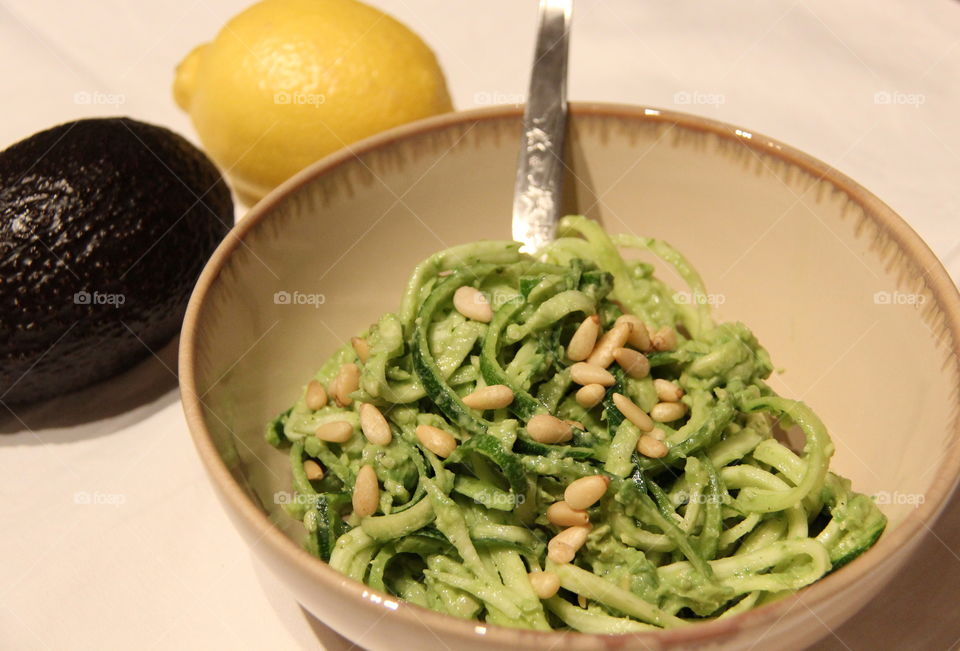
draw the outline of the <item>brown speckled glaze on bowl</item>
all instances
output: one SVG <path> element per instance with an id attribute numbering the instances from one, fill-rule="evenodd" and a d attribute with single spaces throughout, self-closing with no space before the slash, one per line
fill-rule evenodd
<path id="1" fill-rule="evenodd" d="M 291 490 L 286 457 L 263 441 L 264 424 L 291 403 L 324 357 L 387 310 L 396 308 L 404 281 L 415 263 L 437 249 L 482 238 L 508 238 L 520 109 L 499 107 L 442 116 L 393 130 L 316 163 L 264 199 L 238 224 L 205 267 L 188 309 L 181 342 L 180 373 L 184 410 L 199 453 L 230 516 L 259 559 L 279 576 L 304 606 L 336 631 L 368 648 L 416 648 L 434 644 L 456 649 L 523 648 L 797 648 L 812 642 L 856 612 L 903 565 L 945 503 L 960 473 L 960 299 L 946 272 L 918 236 L 880 200 L 836 170 L 775 140 L 700 117 L 640 107 L 581 104 L 572 106 L 566 209 L 600 219 L 611 232 L 631 232 L 666 239 L 686 254 L 703 275 L 721 318 L 747 322 L 784 372 L 771 379 L 778 392 L 807 401 L 827 423 L 837 447 L 832 468 L 852 479 L 859 491 L 880 496 L 891 524 L 879 543 L 864 556 L 794 596 L 729 619 L 644 635 L 606 636 L 513 630 L 449 617 L 399 601 L 342 576 L 300 548 L 300 527 L 278 505 Z"/>

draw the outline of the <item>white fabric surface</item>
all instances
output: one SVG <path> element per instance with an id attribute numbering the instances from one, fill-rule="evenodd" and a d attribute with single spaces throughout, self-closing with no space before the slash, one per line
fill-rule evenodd
<path id="1" fill-rule="evenodd" d="M 0 648 L 32 649 L 225 648 L 346 648 L 341 640 L 305 615 L 280 584 L 261 574 L 217 503 L 194 452 L 181 413 L 172 372 L 153 359 L 124 380 L 67 401 L 68 407 L 30 409 L 15 416 L 0 413 L 0 562 Z M 645 104 L 704 114 L 779 138 L 832 164 L 870 188 L 905 217 L 943 260 L 956 280 L 960 275 L 960 226 L 957 172 L 960 155 L 960 3 L 946 0 L 826 0 L 710 2 L 655 0 L 579 0 L 572 38 L 570 98 Z M 3 95 L 0 147 L 54 124 L 84 116 L 124 114 L 170 127 L 196 141 L 188 120 L 174 105 L 170 90 L 174 66 L 193 46 L 209 39 L 247 0 L 168 0 L 160 2 L 9 0 L 0 5 L 0 67 Z M 438 53 L 458 108 L 523 101 L 537 20 L 535 1 L 371 0 L 419 32 Z M 894 645 L 905 625 L 895 615 L 905 607 L 931 612 L 941 599 L 953 599 L 944 616 L 910 621 L 925 631 L 912 639 L 914 648 L 946 648 L 960 633 L 953 611 L 960 580 L 960 528 L 952 527 L 924 547 L 924 558 L 937 564 L 914 572 L 924 581 L 921 594 L 886 594 L 862 612 L 857 623 L 830 634 L 821 648 L 866 649 L 865 630 Z M 62 409 L 83 412 L 98 408 L 87 425 L 63 427 Z M 175 369 L 172 347 L 164 362 Z"/>

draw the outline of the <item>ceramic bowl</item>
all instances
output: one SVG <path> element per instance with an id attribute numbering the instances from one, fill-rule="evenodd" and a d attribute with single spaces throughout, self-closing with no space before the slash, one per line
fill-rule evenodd
<path id="1" fill-rule="evenodd" d="M 701 272 L 720 318 L 748 323 L 785 373 L 772 376 L 776 390 L 809 403 L 828 425 L 837 447 L 832 467 L 881 503 L 891 522 L 878 544 L 861 558 L 793 596 L 730 619 L 637 636 L 605 636 L 513 630 L 450 617 L 407 604 L 346 578 L 301 549 L 301 527 L 280 508 L 291 490 L 287 458 L 263 441 L 264 424 L 292 403 L 324 357 L 397 303 L 406 277 L 416 263 L 437 249 L 485 238 L 509 238 L 512 192 L 521 118 L 519 108 L 498 107 L 446 115 L 384 133 L 314 164 L 257 204 L 216 251 L 199 280 L 184 321 L 180 363 L 182 399 L 193 439 L 226 510 L 257 556 L 311 613 L 338 632 L 368 648 L 518 649 L 635 647 L 652 648 L 804 647 L 852 615 L 901 568 L 947 500 L 960 472 L 960 372 L 957 353 L 960 336 L 960 299 L 944 269 L 921 239 L 877 197 L 829 166 L 768 137 L 704 118 L 641 107 L 583 104 L 571 107 L 565 209 L 601 220 L 610 232 L 631 232 L 665 239 L 680 248 Z"/>

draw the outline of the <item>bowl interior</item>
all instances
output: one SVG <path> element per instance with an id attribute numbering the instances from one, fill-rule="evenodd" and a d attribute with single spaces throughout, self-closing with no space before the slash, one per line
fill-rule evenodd
<path id="1" fill-rule="evenodd" d="M 820 414 L 837 444 L 832 469 L 852 479 L 858 491 L 877 495 L 891 521 L 887 537 L 932 494 L 942 499 L 955 478 L 958 372 L 955 352 L 956 296 L 944 288 L 945 274 L 920 241 L 879 202 L 841 175 L 768 139 L 687 116 L 640 109 L 578 107 L 571 118 L 566 209 L 600 219 L 608 230 L 662 238 L 679 248 L 702 274 L 720 320 L 741 320 L 751 327 L 783 372 L 773 374 L 772 385 L 785 396 L 803 399 Z M 193 377 L 207 430 L 234 477 L 277 525 L 299 542 L 301 526 L 283 514 L 280 505 L 291 489 L 286 457 L 263 441 L 264 424 L 289 405 L 325 357 L 385 311 L 395 309 L 408 274 L 417 262 L 438 249 L 479 239 L 508 238 L 519 115 L 504 108 L 435 124 L 353 156 L 342 156 L 304 174 L 254 211 L 253 221 L 240 227 L 241 244 L 234 243 L 195 314 Z M 681 292 L 685 289 L 668 269 L 659 270 Z M 945 477 L 940 465 L 946 458 L 953 474 Z"/>

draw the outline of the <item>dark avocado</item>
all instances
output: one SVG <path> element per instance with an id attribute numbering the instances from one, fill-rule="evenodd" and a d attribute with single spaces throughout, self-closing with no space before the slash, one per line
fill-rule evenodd
<path id="1" fill-rule="evenodd" d="M 229 190 L 212 161 L 182 137 L 167 129 L 126 118 L 71 121 L 36 134 L 0 152 L 0 403 L 15 404 L 34 402 L 84 387 L 125 369 L 168 342 L 178 332 L 192 288 L 205 262 L 233 223 L 233 205 Z"/>

